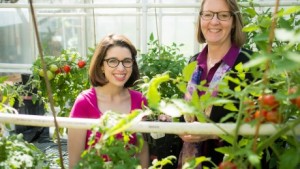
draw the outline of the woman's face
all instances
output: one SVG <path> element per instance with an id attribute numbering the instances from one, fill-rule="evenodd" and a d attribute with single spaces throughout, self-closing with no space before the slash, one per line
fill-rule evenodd
<path id="1" fill-rule="evenodd" d="M 129 49 L 125 47 L 115 46 L 110 48 L 107 52 L 102 68 L 104 72 L 105 76 L 109 83 L 107 84 L 109 84 L 120 87 L 124 87 L 124 85 L 130 77 L 132 73 L 132 66 L 133 64 L 132 55 Z"/>
<path id="2" fill-rule="evenodd" d="M 218 19 L 216 14 L 214 14 L 213 18 L 210 20 L 204 20 L 201 16 L 201 29 L 204 36 L 207 44 L 216 45 L 221 45 L 225 43 L 231 43 L 231 31 L 233 27 L 233 16 L 232 16 L 228 19 L 230 20 L 222 21 Z M 204 4 L 203 5 L 203 11 L 219 12 L 222 11 L 229 11 L 229 8 L 225 1 L 226 0 L 206 0 Z"/>

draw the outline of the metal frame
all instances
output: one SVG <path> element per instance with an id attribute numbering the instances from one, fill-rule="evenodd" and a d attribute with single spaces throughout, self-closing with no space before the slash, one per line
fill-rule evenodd
<path id="1" fill-rule="evenodd" d="M 137 39 L 137 46 L 144 54 L 147 50 L 147 17 L 155 15 L 154 13 L 148 12 L 148 9 L 153 8 L 190 8 L 199 9 L 199 2 L 191 3 L 161 3 L 161 0 L 157 3 L 148 3 L 148 0 L 137 0 L 137 3 L 116 4 L 114 3 L 92 4 L 47 4 L 34 4 L 35 9 L 72 9 L 77 8 L 84 9 L 107 8 L 135 8 L 137 9 L 135 13 L 97 13 L 93 15 L 98 16 L 118 16 L 122 15 L 129 16 L 141 16 L 137 18 L 138 22 L 136 30 L 138 30 Z M 30 71 L 31 64 L 16 64 L 0 63 L 0 72 L 10 72 L 29 73 Z M 159 9 L 158 16 L 159 31 L 158 34 L 161 38 L 162 33 L 161 22 L 163 16 L 189 16 L 198 15 L 197 12 L 184 13 L 180 12 L 167 13 L 160 10 Z M 60 13 L 56 14 L 50 13 L 45 13 L 39 12 L 36 16 L 45 16 L 49 17 L 62 16 L 75 16 L 82 17 L 92 15 L 85 13 Z M 11 3 L 1 3 L 0 8 L 19 8 L 29 8 L 29 4 Z M 254 5 L 258 7 L 270 7 L 274 5 L 274 1 L 255 1 Z M 290 1 L 285 0 L 280 3 L 280 6 L 296 6 L 300 5 L 300 0 L 296 0 Z M 199 44 L 198 46 L 195 41 L 194 50 L 195 52 L 199 51 Z M 36 47 L 35 40 L 29 40 L 35 50 Z M 249 2 L 241 2 L 240 5 L 243 6 L 249 6 Z M 79 35 L 83 38 L 85 38 L 85 34 Z M 81 47 L 86 49 L 86 44 Z M 31 33 L 32 37 L 34 37 L 33 31 Z M 34 54 L 38 54 L 37 53 L 36 49 Z"/>

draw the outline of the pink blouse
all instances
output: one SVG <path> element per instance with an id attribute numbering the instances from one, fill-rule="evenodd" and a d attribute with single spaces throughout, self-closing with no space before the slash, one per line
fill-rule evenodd
<path id="1" fill-rule="evenodd" d="M 97 100 L 96 91 L 94 87 L 84 91 L 80 94 L 78 96 L 74 104 L 70 113 L 70 117 L 73 118 L 88 118 L 97 119 L 101 117 L 103 113 L 101 112 L 100 111 L 97 104 Z M 131 97 L 131 111 L 137 109 L 141 109 L 142 104 L 147 105 L 147 102 L 145 97 L 140 92 L 133 90 L 128 89 Z M 88 146 L 88 140 L 92 132 L 91 130 L 87 130 L 86 141 L 85 147 L 87 150 Z M 137 141 L 136 134 L 133 134 L 133 137 L 131 137 L 129 143 L 132 144 L 136 144 Z M 122 134 L 120 134 L 115 137 L 117 138 L 122 138 Z M 98 139 L 99 138 L 101 134 L 97 135 Z"/>

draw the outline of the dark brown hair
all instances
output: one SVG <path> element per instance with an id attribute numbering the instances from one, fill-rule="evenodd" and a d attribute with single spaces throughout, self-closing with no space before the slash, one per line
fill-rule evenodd
<path id="1" fill-rule="evenodd" d="M 133 44 L 132 44 L 130 40 L 123 35 L 119 35 L 111 34 L 102 39 L 96 48 L 93 56 L 91 60 L 89 71 L 89 76 L 92 86 L 96 87 L 97 86 L 102 86 L 108 83 L 107 79 L 106 79 L 104 74 L 101 69 L 102 65 L 103 67 L 104 60 L 108 50 L 111 48 L 116 46 L 128 48 L 130 50 L 132 58 L 134 61 L 132 68 L 132 73 L 130 77 L 126 83 L 125 83 L 124 87 L 129 87 L 133 86 L 134 82 L 139 79 L 139 73 L 138 66 L 136 60 L 137 51 Z"/>
<path id="2" fill-rule="evenodd" d="M 224 0 L 227 4 L 229 7 L 229 11 L 231 11 L 233 15 L 233 25 L 234 27 L 231 32 L 231 42 L 240 47 L 243 46 L 246 40 L 245 34 L 242 31 L 243 26 L 242 17 L 239 9 L 238 4 L 236 0 Z M 206 41 L 201 29 L 201 15 L 199 15 L 198 18 L 197 35 L 197 39 L 199 43 L 205 43 Z M 203 10 L 203 6 L 206 1 L 207 0 L 202 0 L 200 11 L 201 13 Z"/>

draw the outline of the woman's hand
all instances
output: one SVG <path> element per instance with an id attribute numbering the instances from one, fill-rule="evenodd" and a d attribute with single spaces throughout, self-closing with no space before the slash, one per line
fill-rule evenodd
<path id="1" fill-rule="evenodd" d="M 218 139 L 218 136 L 214 135 L 179 135 L 180 138 L 185 142 L 193 143 L 198 142 L 205 141 L 209 139 Z"/>

